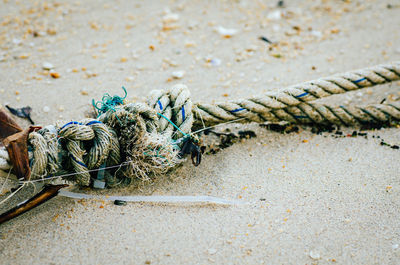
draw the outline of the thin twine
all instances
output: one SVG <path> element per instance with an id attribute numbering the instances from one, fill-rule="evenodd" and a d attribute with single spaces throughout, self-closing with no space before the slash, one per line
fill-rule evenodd
<path id="1" fill-rule="evenodd" d="M 123 85 L 122 88 L 123 89 L 125 94 L 124 97 L 116 96 L 118 95 L 111 96 L 107 93 L 104 94 L 101 101 L 97 101 L 96 103 L 94 99 L 92 99 L 92 104 L 94 108 L 98 110 L 98 117 L 109 110 L 112 110 L 115 114 L 116 110 L 115 106 L 121 105 L 123 104 L 123 100 L 127 97 L 127 91 L 126 89 Z M 100 108 L 97 104 L 101 104 Z"/>
<path id="2" fill-rule="evenodd" d="M 190 136 L 189 135 L 185 133 L 176 125 L 169 119 L 167 117 L 160 113 L 156 113 L 165 119 L 171 124 L 185 136 L 188 137 L 186 136 Z"/>
<path id="3" fill-rule="evenodd" d="M 96 172 L 101 170 L 105 170 L 120 167 L 127 165 L 131 162 L 133 162 L 133 160 L 129 160 L 117 165 L 110 166 L 102 168 L 87 170 L 71 173 L 49 177 L 41 179 L 31 180 L 25 181 L 21 181 L 18 183 L 31 183 L 44 181 L 48 180 L 61 178 L 64 177 L 73 176 L 78 174 Z"/>
<path id="4" fill-rule="evenodd" d="M 240 118 L 226 122 L 222 123 L 212 126 L 206 127 L 202 129 L 200 129 L 194 132 L 192 132 L 192 134 L 196 134 L 208 129 L 215 128 L 215 127 L 227 124 L 237 122 L 235 121 L 239 121 L 247 118 Z"/>
<path id="5" fill-rule="evenodd" d="M 196 112 L 198 113 L 203 126 L 203 129 L 206 127 L 204 122 L 203 119 L 201 112 L 200 112 L 198 107 L 196 105 Z"/>
<path id="6" fill-rule="evenodd" d="M 23 183 L 23 185 L 21 185 L 18 189 L 13 192 L 3 200 L 1 202 L 0 200 L 0 205 L 7 201 L 9 199 L 22 189 L 27 183 Z"/>

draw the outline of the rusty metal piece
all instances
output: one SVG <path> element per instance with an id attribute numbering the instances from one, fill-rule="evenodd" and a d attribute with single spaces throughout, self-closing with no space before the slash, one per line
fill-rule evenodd
<path id="1" fill-rule="evenodd" d="M 49 200 L 57 195 L 60 189 L 61 189 L 68 186 L 67 184 L 62 184 L 60 185 L 47 185 L 38 193 L 36 195 L 25 202 L 21 204 L 2 214 L 1 213 L 0 220 L 0 225 L 7 221 L 12 219 L 38 206 Z"/>
<path id="2" fill-rule="evenodd" d="M 19 179 L 24 178 L 25 180 L 29 180 L 31 171 L 29 165 L 29 158 L 27 145 L 28 137 L 29 133 L 37 130 L 42 127 L 32 126 L 27 129 L 9 136 L 2 141 L 7 150 L 9 154 L 10 160 L 13 165 L 13 169 L 16 175 Z"/>

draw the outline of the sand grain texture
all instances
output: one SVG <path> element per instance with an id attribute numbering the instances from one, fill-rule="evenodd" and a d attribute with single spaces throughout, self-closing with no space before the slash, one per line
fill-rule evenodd
<path id="1" fill-rule="evenodd" d="M 334 138 L 331 133 L 316 135 L 305 129 L 286 135 L 268 131 L 256 125 L 238 126 L 232 128 L 256 130 L 257 137 L 237 144 L 214 155 L 205 156 L 201 165 L 195 169 L 189 162 L 148 187 L 121 191 L 109 191 L 115 194 L 208 195 L 245 201 L 251 204 L 225 207 L 217 206 L 132 204 L 122 207 L 95 201 L 80 203 L 71 199 L 59 197 L 20 217 L 0 226 L 0 264 L 313 264 L 397 264 L 400 259 L 400 151 L 381 145 L 377 135 L 390 144 L 400 144 L 399 128 L 368 131 L 368 137 Z M 151 89 L 167 88 L 178 82 L 187 84 L 192 93 L 194 102 L 242 98 L 328 75 L 400 59 L 400 9 L 397 1 L 285 1 L 285 8 L 276 7 L 277 1 L 113 1 L 1 1 L 0 7 L 0 104 L 18 107 L 29 105 L 33 108 L 32 118 L 37 124 L 46 125 L 58 121 L 80 120 L 89 111 L 91 98 L 100 99 L 104 93 L 122 94 L 121 86 L 126 85 L 129 100 L 143 100 Z M 358 104 L 377 103 L 386 97 L 388 101 L 399 100 L 400 83 L 392 83 L 324 100 L 333 104 Z M 218 26 L 238 30 L 229 39 L 219 35 Z M 270 50 L 271 45 L 258 39 L 261 35 L 279 44 Z M 180 79 L 173 79 L 173 73 L 181 71 Z M 28 122 L 18 119 L 19 124 L 27 126 Z M 53 76 L 43 68 L 53 68 Z M 345 134 L 353 132 L 352 128 L 343 130 Z"/>

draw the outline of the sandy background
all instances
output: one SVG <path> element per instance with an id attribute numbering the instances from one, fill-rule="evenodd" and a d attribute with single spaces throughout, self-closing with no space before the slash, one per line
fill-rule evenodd
<path id="1" fill-rule="evenodd" d="M 122 191 L 112 190 L 110 194 L 208 195 L 241 200 L 250 204 L 225 207 L 218 206 L 139 204 L 129 204 L 123 207 L 96 201 L 80 202 L 60 196 L 21 217 L 0 226 L 0 264 L 400 264 L 400 151 L 381 145 L 377 135 L 390 144 L 400 144 L 399 128 L 368 131 L 368 137 L 334 138 L 330 132 L 317 136 L 304 127 L 300 132 L 287 135 L 269 131 L 256 125 L 237 125 L 234 129 L 252 129 L 258 137 L 237 144 L 214 155 L 205 156 L 201 165 L 195 169 L 189 162 L 149 186 Z M 89 111 L 91 98 L 100 99 L 105 92 L 122 95 L 122 84 L 128 89 L 129 100 L 143 100 L 150 90 L 169 87 L 178 82 L 187 84 L 195 101 L 226 100 L 247 97 L 327 75 L 400 59 L 400 1 L 286 1 L 283 8 L 277 7 L 277 1 L 47 1 L 5 1 L 0 2 L 0 104 L 20 107 L 28 105 L 33 108 L 32 120 L 41 125 L 80 119 Z M 325 100 L 329 102 L 356 104 L 376 103 L 387 97 L 388 101 L 399 100 L 400 83 L 394 83 Z M 214 29 L 219 26 L 238 30 L 237 34 L 225 39 Z M 59 78 L 53 78 L 41 68 L 45 62 L 52 63 Z M 270 50 L 271 45 L 258 39 L 260 35 L 280 44 Z M 181 80 L 172 77 L 174 71 L 186 71 Z M 344 129 L 345 135 L 355 129 Z M 28 122 L 18 119 L 26 127 Z"/>

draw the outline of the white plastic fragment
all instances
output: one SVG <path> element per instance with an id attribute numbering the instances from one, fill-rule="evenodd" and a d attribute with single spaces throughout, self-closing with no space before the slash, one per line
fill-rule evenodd
<path id="1" fill-rule="evenodd" d="M 43 112 L 48 113 L 50 110 L 51 109 L 47 106 L 44 106 L 43 108 Z"/>
<path id="2" fill-rule="evenodd" d="M 121 200 L 129 202 L 143 202 L 166 203 L 207 203 L 228 205 L 243 204 L 245 203 L 237 201 L 232 201 L 221 198 L 209 196 L 104 196 L 76 193 L 61 189 L 58 195 L 71 198 L 78 199 L 95 199 L 109 201 Z"/>

